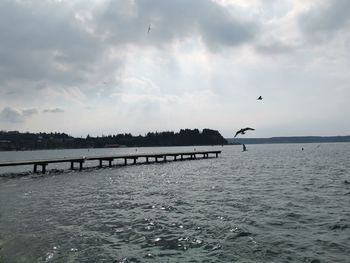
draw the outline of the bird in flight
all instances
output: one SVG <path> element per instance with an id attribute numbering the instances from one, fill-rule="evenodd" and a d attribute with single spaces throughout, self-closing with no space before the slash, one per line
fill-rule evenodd
<path id="1" fill-rule="evenodd" d="M 246 131 L 251 130 L 255 130 L 255 129 L 247 127 L 248 128 L 243 128 L 237 131 L 234 137 L 235 137 L 239 134 L 242 133 L 240 134 L 245 134 Z"/>
<path id="2" fill-rule="evenodd" d="M 258 100 L 262 100 L 263 99 L 262 96 L 260 96 L 256 99 Z"/>
<path id="3" fill-rule="evenodd" d="M 148 29 L 147 33 L 149 34 L 151 29 L 151 25 L 150 23 Z"/>

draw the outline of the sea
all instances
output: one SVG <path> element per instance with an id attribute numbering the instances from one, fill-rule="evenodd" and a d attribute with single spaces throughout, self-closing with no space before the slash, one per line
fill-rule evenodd
<path id="1" fill-rule="evenodd" d="M 244 153 L 241 146 L 210 146 L 60 150 L 0 152 L 0 161 L 27 160 L 132 153 L 152 153 L 209 150 L 222 150 L 218 158 L 177 161 L 122 166 L 122 161 L 114 163 L 113 167 L 97 168 L 97 161 L 84 164 L 84 170 L 69 170 L 70 163 L 48 165 L 46 174 L 32 174 L 32 166 L 24 167 L 0 168 L 0 262 L 250 262 L 350 262 L 350 143 L 325 143 L 321 144 L 281 144 L 249 145 Z"/>

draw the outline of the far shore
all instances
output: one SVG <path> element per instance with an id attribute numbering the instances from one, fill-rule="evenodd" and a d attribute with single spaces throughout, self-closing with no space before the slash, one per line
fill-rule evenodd
<path id="1" fill-rule="evenodd" d="M 304 136 L 282 137 L 260 138 L 226 138 L 229 144 L 285 144 L 296 143 L 300 144 L 305 143 L 339 143 L 350 142 L 350 135 L 346 136 Z"/>

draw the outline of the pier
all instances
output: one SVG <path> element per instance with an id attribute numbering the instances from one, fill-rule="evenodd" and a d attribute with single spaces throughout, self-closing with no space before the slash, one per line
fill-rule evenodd
<path id="1" fill-rule="evenodd" d="M 48 165 L 54 163 L 66 163 L 70 164 L 70 169 L 74 170 L 76 164 L 79 170 L 83 170 L 83 164 L 88 161 L 98 161 L 98 167 L 102 168 L 106 162 L 108 167 L 112 167 L 113 161 L 119 159 L 123 160 L 123 165 L 134 164 L 141 163 L 145 164 L 162 162 L 173 161 L 192 160 L 201 158 L 202 159 L 213 157 L 217 158 L 221 151 L 192 151 L 190 152 L 181 152 L 159 153 L 151 153 L 129 154 L 121 155 L 99 156 L 79 157 L 69 158 L 49 159 L 41 160 L 19 161 L 0 162 L 0 167 L 13 166 L 24 166 L 33 165 L 33 172 L 38 174 L 38 167 L 41 167 L 41 172 L 45 175 Z M 143 163 L 140 159 L 144 160 Z"/>

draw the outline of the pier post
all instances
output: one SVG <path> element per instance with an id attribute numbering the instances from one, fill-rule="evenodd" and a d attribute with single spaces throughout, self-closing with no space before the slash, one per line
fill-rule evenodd
<path id="1" fill-rule="evenodd" d="M 48 164 L 42 164 L 42 173 L 45 174 L 46 172 L 46 165 Z"/>
<path id="2" fill-rule="evenodd" d="M 149 157 L 146 157 L 146 162 L 148 165 L 149 161 Z"/>
<path id="3" fill-rule="evenodd" d="M 74 168 L 74 162 L 72 160 L 71 163 L 70 169 L 73 170 Z"/>
<path id="4" fill-rule="evenodd" d="M 136 163 L 137 158 L 133 158 L 134 162 L 135 165 Z"/>
<path id="5" fill-rule="evenodd" d="M 79 169 L 80 170 L 84 169 L 83 168 L 83 161 L 80 161 L 79 164 L 80 164 Z"/>
<path id="6" fill-rule="evenodd" d="M 181 160 L 183 160 L 183 154 L 181 154 Z"/>
<path id="7" fill-rule="evenodd" d="M 112 165 L 112 159 L 110 159 L 109 162 L 109 167 L 113 166 Z"/>
<path id="8" fill-rule="evenodd" d="M 158 157 L 155 157 L 155 162 L 158 162 Z"/>
<path id="9" fill-rule="evenodd" d="M 37 164 L 34 164 L 34 167 L 33 172 L 36 173 L 37 173 Z"/>
<path id="10" fill-rule="evenodd" d="M 216 159 L 218 157 L 218 153 L 216 153 Z"/>
<path id="11" fill-rule="evenodd" d="M 102 159 L 100 159 L 99 162 L 99 168 L 102 168 Z"/>
<path id="12" fill-rule="evenodd" d="M 174 161 L 177 161 L 177 157 L 178 156 L 174 155 Z"/>
<path id="13" fill-rule="evenodd" d="M 124 165 L 127 165 L 127 158 L 124 158 Z"/>
<path id="14" fill-rule="evenodd" d="M 165 154 L 164 156 L 164 162 L 168 161 L 167 160 L 167 158 Z"/>

